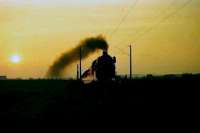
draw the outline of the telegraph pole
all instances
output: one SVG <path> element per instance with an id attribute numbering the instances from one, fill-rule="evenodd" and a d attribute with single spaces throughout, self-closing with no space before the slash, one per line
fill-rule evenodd
<path id="1" fill-rule="evenodd" d="M 131 45 L 129 46 L 130 50 L 130 79 L 132 79 L 132 46 Z"/>
<path id="2" fill-rule="evenodd" d="M 77 63 L 77 80 L 79 80 L 79 65 Z"/>
<path id="3" fill-rule="evenodd" d="M 80 47 L 80 54 L 79 52 L 80 56 L 80 64 L 79 68 L 80 68 L 79 72 L 80 76 L 81 77 L 79 77 L 81 81 L 82 77 L 82 47 Z"/>

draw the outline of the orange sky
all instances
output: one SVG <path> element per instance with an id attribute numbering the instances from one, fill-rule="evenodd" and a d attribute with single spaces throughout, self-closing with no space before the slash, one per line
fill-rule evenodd
<path id="1" fill-rule="evenodd" d="M 193 0 L 182 8 L 182 7 L 187 0 L 171 0 L 167 1 L 157 0 L 140 0 L 134 5 L 135 0 L 104 0 L 99 1 L 86 0 L 84 3 L 79 0 L 64 2 L 61 0 L 43 0 L 42 3 L 37 0 L 31 0 L 28 2 L 24 0 L 0 0 L 0 75 L 7 75 L 10 77 L 43 77 L 51 64 L 61 53 L 77 45 L 80 41 L 86 37 L 95 36 L 102 33 L 107 39 L 110 45 L 110 53 L 118 58 L 117 67 L 117 72 L 121 74 L 127 74 L 129 70 L 128 57 L 128 46 L 130 43 L 134 44 L 134 73 L 141 74 L 153 73 L 154 74 L 177 73 L 190 73 L 200 72 L 200 62 L 199 58 L 200 48 L 200 40 L 199 36 L 200 32 L 200 20 L 199 16 L 200 10 L 200 0 Z M 19 54 L 23 60 L 18 64 L 13 64 L 10 60 L 10 55 Z M 90 62 L 102 53 L 97 53 L 84 61 L 84 69 L 90 66 Z M 66 77 L 74 77 L 76 73 L 75 63 L 66 73 Z M 112 32 L 117 28 L 116 32 Z"/>

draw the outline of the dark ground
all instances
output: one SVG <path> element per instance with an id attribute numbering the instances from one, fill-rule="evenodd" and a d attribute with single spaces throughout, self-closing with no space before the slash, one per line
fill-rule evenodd
<path id="1" fill-rule="evenodd" d="M 96 119 L 112 120 L 125 119 L 130 117 L 130 115 L 139 117 L 143 115 L 145 109 L 141 108 L 142 104 L 163 103 L 177 104 L 190 102 L 192 97 L 188 91 L 199 87 L 200 76 L 185 75 L 181 77 L 152 77 L 150 76 L 145 78 L 132 80 L 122 79 L 110 82 L 95 82 L 85 85 L 79 81 L 69 80 L 10 80 L 0 81 L 0 106 L 1 104 L 0 113 L 1 121 L 4 121 L 4 124 L 13 125 L 17 127 L 40 127 L 46 125 L 50 126 L 55 124 L 60 121 L 71 122 L 84 121 L 90 119 Z"/>

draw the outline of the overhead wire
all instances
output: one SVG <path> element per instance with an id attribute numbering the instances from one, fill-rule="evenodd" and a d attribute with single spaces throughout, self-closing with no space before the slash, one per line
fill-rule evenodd
<path id="1" fill-rule="evenodd" d="M 163 8 L 160 12 L 159 10 L 159 14 L 157 14 L 152 18 L 159 18 L 159 19 L 163 17 L 163 14 L 165 14 L 167 10 L 168 12 L 171 7 L 172 9 L 172 7 L 177 1 L 176 0 L 172 0 L 164 10 Z M 143 28 L 143 29 L 135 33 L 136 35 L 142 33 L 147 29 L 145 28 Z M 123 42 L 125 41 L 120 41 Z"/>
<path id="2" fill-rule="evenodd" d="M 136 37 L 134 40 L 136 41 L 140 39 L 142 37 L 143 37 L 148 33 L 152 31 L 161 24 L 169 19 L 176 14 L 181 10 L 185 8 L 188 4 L 189 4 L 194 0 L 188 0 L 185 2 L 178 8 L 174 11 L 170 13 L 165 16 L 159 21 L 155 24 L 145 30 L 143 31 L 145 32 L 143 32 L 137 36 Z"/>
<path id="3" fill-rule="evenodd" d="M 110 36 L 112 38 L 114 34 L 118 31 L 120 27 L 125 21 L 129 15 L 132 10 L 133 12 L 133 10 L 136 6 L 139 1 L 140 0 L 135 0 L 130 7 L 125 15 L 123 16 L 122 17 L 118 24 L 117 23 L 116 29 L 115 27 L 113 31 L 111 31 Z"/>
<path id="4" fill-rule="evenodd" d="M 134 11 L 133 10 L 136 6 L 139 1 L 140 0 L 135 0 L 127 10 L 128 11 L 124 14 L 125 15 L 121 17 L 121 19 L 117 25 L 114 29 L 115 30 L 112 30 L 110 34 L 110 38 L 112 39 L 112 37 L 113 37 L 116 32 L 117 34 L 117 32 L 120 28 L 121 26 L 126 20 L 130 13 L 130 12 Z M 126 51 L 116 45 L 115 47 L 123 54 L 125 55 L 129 55 L 125 52 Z"/>
<path id="5" fill-rule="evenodd" d="M 161 18 L 160 21 L 157 22 L 157 23 L 146 29 L 144 29 L 144 31 L 140 34 L 134 38 L 134 41 L 137 41 L 143 37 L 147 34 L 155 29 L 156 29 L 157 25 L 158 26 L 169 19 L 175 15 L 181 10 L 183 9 L 193 1 L 194 0 L 188 0 L 186 1 L 174 11 Z M 166 9 L 166 10 L 171 8 L 172 5 L 173 7 L 173 4 L 175 1 L 171 3 Z"/>

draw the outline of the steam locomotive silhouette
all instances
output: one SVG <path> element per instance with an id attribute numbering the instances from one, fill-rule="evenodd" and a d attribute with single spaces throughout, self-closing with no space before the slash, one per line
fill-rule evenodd
<path id="1" fill-rule="evenodd" d="M 98 57 L 97 59 L 92 62 L 92 64 L 91 68 L 87 70 L 83 73 L 82 78 L 87 78 L 85 77 L 91 76 L 95 77 L 98 81 L 111 80 L 115 78 L 116 74 L 116 65 L 115 67 L 116 61 L 116 57 L 111 57 L 108 53 L 107 51 L 103 51 L 103 52 L 102 56 Z"/>

